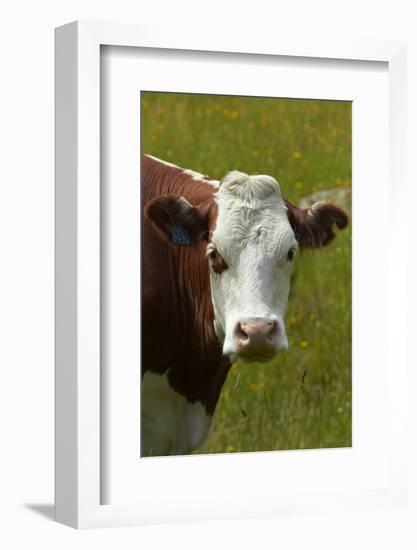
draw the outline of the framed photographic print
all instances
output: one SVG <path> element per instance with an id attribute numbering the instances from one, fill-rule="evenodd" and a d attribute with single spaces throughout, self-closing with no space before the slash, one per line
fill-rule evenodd
<path id="1" fill-rule="evenodd" d="M 351 245 L 348 224 L 351 207 L 351 101 L 295 99 L 141 91 L 142 140 L 141 183 L 142 198 L 141 339 L 142 384 L 141 389 L 141 456 L 342 447 L 351 447 Z M 218 181 L 144 152 L 157 152 L 162 158 L 182 159 L 186 166 L 201 162 L 214 166 Z M 283 186 L 291 187 L 291 201 L 285 198 L 276 180 L 263 172 L 275 173 Z M 336 246 L 327 246 L 336 238 L 336 228 L 345 229 Z M 185 200 L 192 202 L 198 210 L 183 210 Z M 246 172 L 228 170 L 226 166 L 237 166 Z M 193 223 L 201 223 L 195 233 Z M 322 249 L 322 254 L 307 254 Z"/>
<path id="2" fill-rule="evenodd" d="M 185 37 L 168 30 L 115 24 L 76 22 L 56 30 L 56 520 L 77 527 L 261 516 L 317 510 L 399 505 L 405 499 L 404 442 L 405 418 L 404 295 L 398 292 L 399 281 L 405 281 L 403 222 L 399 205 L 403 187 L 405 45 L 394 42 L 286 42 L 262 36 L 240 38 L 238 34 L 191 33 Z M 398 259 L 382 268 L 381 257 Z"/>

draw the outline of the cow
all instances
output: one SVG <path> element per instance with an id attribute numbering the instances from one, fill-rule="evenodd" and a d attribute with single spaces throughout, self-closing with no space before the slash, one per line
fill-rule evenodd
<path id="1" fill-rule="evenodd" d="M 307 209 L 300 209 L 282 196 L 278 182 L 269 175 L 250 175 L 232 170 L 220 181 L 144 154 L 141 160 L 142 239 L 141 243 L 142 309 L 141 456 L 154 456 L 187 454 L 201 446 L 209 432 L 221 389 L 233 361 L 268 362 L 280 351 L 289 348 L 284 320 L 290 287 L 291 272 L 298 249 L 323 247 L 335 238 L 335 227 L 342 229 L 348 225 L 348 217 L 342 209 L 330 203 L 318 203 Z"/>

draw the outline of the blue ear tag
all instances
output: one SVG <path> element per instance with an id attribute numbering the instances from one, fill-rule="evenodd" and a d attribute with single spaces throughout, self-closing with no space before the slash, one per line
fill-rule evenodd
<path id="1" fill-rule="evenodd" d="M 174 243 L 181 245 L 189 245 L 191 241 L 190 240 L 190 235 L 187 229 L 183 226 L 179 225 L 176 225 L 172 227 L 171 232 L 172 239 Z"/>

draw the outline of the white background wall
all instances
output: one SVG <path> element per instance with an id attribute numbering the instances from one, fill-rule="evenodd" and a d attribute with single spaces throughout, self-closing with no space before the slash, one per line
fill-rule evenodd
<path id="1" fill-rule="evenodd" d="M 305 36 L 320 34 L 368 37 L 407 39 L 409 52 L 408 111 L 410 201 L 404 205 L 404 214 L 410 217 L 409 235 L 410 255 L 410 281 L 417 280 L 413 219 L 416 199 L 414 159 L 417 149 L 414 129 L 417 125 L 417 110 L 412 98 L 417 98 L 417 21 L 411 1 L 399 0 L 395 2 L 367 0 L 343 2 L 320 0 L 272 1 L 262 0 L 243 6 L 243 0 L 211 0 L 201 3 L 186 0 L 141 2 L 128 0 L 36 0 L 15 0 L 0 8 L 0 130 L 1 148 L 0 179 L 0 458 L 0 546 L 5 549 L 30 548 L 109 548 L 167 547 L 172 548 L 297 548 L 416 548 L 417 538 L 413 524 L 417 520 L 415 475 L 411 472 L 411 504 L 408 510 L 339 516 L 282 517 L 273 520 L 150 527 L 78 532 L 52 522 L 53 480 L 53 28 L 75 19 L 105 20 L 173 24 L 183 33 L 191 25 L 210 25 L 215 35 L 216 22 L 241 27 L 243 32 L 265 32 Z M 416 408 L 413 403 L 416 375 L 410 367 L 410 457 L 416 462 Z M 417 305 L 415 289 L 409 286 L 410 304 Z M 414 340 L 413 322 L 410 305 L 410 337 Z"/>

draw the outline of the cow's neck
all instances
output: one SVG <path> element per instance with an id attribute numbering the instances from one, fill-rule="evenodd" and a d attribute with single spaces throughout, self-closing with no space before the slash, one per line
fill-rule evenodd
<path id="1" fill-rule="evenodd" d="M 208 262 L 205 253 L 205 244 L 201 243 L 194 251 L 183 249 L 177 257 L 179 278 L 176 304 L 179 322 L 176 328 L 178 359 L 175 363 L 175 369 L 170 370 L 168 376 L 170 382 L 174 388 L 185 396 L 190 402 L 201 401 L 209 414 L 213 414 L 223 384 L 230 366 L 229 360 L 222 355 L 222 346 L 217 337 L 214 330 L 214 317 L 210 286 Z M 188 268 L 182 270 L 182 260 Z M 190 253 L 193 259 L 190 263 Z"/>
<path id="2" fill-rule="evenodd" d="M 159 283 L 143 290 L 143 314 L 142 335 L 143 373 L 149 370 L 160 374 L 167 373 L 169 382 L 173 388 L 191 402 L 199 401 L 203 403 L 208 413 L 213 413 L 223 384 L 230 366 L 229 360 L 222 355 L 222 347 L 218 340 L 214 330 L 214 318 L 210 287 L 207 259 L 203 250 L 192 250 L 185 247 L 179 251 L 168 245 L 151 241 L 153 237 L 147 240 L 151 247 L 154 243 L 154 258 L 157 250 L 164 260 L 164 271 L 155 273 Z M 157 342 L 154 335 L 161 335 L 161 339 Z M 157 300 L 153 294 L 156 288 L 158 293 Z M 148 265 L 148 269 L 152 270 L 152 265 Z"/>

